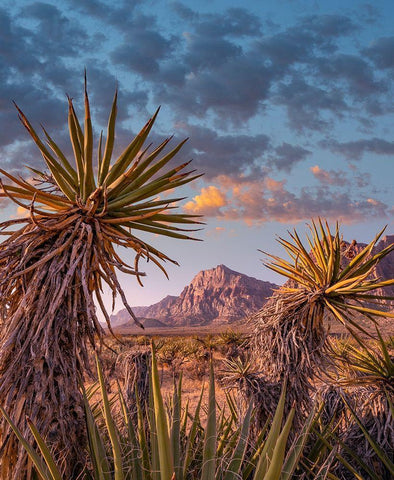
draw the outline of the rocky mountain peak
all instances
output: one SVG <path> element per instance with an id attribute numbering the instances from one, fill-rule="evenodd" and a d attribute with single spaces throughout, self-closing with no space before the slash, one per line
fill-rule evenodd
<path id="1" fill-rule="evenodd" d="M 133 310 L 138 317 L 158 319 L 168 325 L 205 325 L 213 323 L 227 323 L 244 318 L 262 307 L 265 302 L 271 295 L 273 290 L 277 285 L 254 278 L 235 271 L 222 264 L 211 269 L 200 271 L 193 279 L 190 284 L 186 286 L 178 297 L 168 296 L 156 304 L 146 307 L 134 307 Z M 118 325 L 117 318 L 128 318 L 126 312 L 122 311 L 112 318 Z"/>

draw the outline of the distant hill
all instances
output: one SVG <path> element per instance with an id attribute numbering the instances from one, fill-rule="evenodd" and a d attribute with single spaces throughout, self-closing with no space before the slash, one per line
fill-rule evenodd
<path id="1" fill-rule="evenodd" d="M 232 270 L 224 265 L 219 265 L 215 268 L 199 272 L 188 286 L 186 286 L 179 296 L 167 296 L 154 305 L 144 307 L 138 306 L 132 308 L 138 318 L 158 319 L 166 325 L 171 326 L 186 326 L 220 324 L 227 324 L 246 317 L 251 313 L 260 309 L 271 295 L 273 290 L 277 285 L 254 278 Z M 124 326 L 132 320 L 124 308 L 116 314 L 111 316 L 111 322 L 114 327 Z"/>
<path id="2" fill-rule="evenodd" d="M 130 327 L 135 326 L 134 321 L 132 321 L 126 309 L 122 309 L 118 314 L 111 316 L 111 324 L 113 328 L 126 327 Z M 165 328 L 166 326 L 164 323 L 157 319 L 153 318 L 143 318 L 139 317 L 139 321 L 142 323 L 145 328 L 149 328 L 156 329 Z"/>

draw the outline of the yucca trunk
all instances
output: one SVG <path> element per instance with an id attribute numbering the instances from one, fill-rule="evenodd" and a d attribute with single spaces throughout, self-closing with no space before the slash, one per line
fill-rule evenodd
<path id="1" fill-rule="evenodd" d="M 366 387 L 357 387 L 351 389 L 347 403 L 352 410 L 345 420 L 341 437 L 343 445 L 339 453 L 362 474 L 364 478 L 370 478 L 367 469 L 374 472 L 379 479 L 388 480 L 392 479 L 392 473 L 378 455 L 371 442 L 375 442 L 375 447 L 392 462 L 394 455 L 394 427 L 392 405 L 394 398 L 394 388 L 377 384 Z M 339 461 L 335 473 L 343 474 L 345 468 Z M 367 434 L 362 430 L 361 425 L 366 430 Z M 359 465 L 360 459 L 365 465 Z M 349 455 L 349 450 L 354 456 Z M 393 464 L 391 462 L 391 471 Z"/>
<path id="2" fill-rule="evenodd" d="M 82 396 L 79 388 L 83 373 L 82 367 L 87 365 L 87 342 L 93 339 L 93 326 L 88 314 L 89 310 L 88 301 L 92 302 L 91 294 L 86 297 L 82 292 L 89 279 L 89 268 L 83 271 L 89 260 L 91 250 L 88 246 L 89 230 L 82 227 L 76 233 L 74 225 L 64 230 L 48 230 L 30 224 L 17 236 L 12 237 L 0 246 L 1 277 L 0 287 L 2 319 L 0 359 L 0 403 L 28 438 L 32 439 L 26 418 L 33 422 L 51 447 L 66 479 L 76 478 L 84 464 L 85 429 Z M 1 440 L 3 444 L 1 474 L 3 480 L 29 478 L 30 470 L 27 454 L 10 431 L 3 417 L 0 423 Z"/>
<path id="3" fill-rule="evenodd" d="M 44 128 L 45 142 L 41 140 L 22 111 L 16 106 L 20 119 L 39 149 L 50 173 L 32 169 L 37 178 L 27 181 L 0 169 L 0 173 L 10 181 L 7 185 L 0 178 L 0 198 L 7 198 L 26 210 L 26 218 L 0 223 L 0 234 L 8 235 L 8 239 L 0 244 L 0 303 L 1 326 L 0 371 L 1 377 L 0 400 L 3 416 L 0 422 L 0 433 L 2 480 L 30 478 L 31 469 L 26 456 L 9 433 L 5 418 L 9 418 L 26 434 L 30 433 L 25 421 L 28 416 L 45 440 L 51 445 L 65 478 L 71 479 L 77 476 L 84 463 L 84 430 L 82 400 L 78 384 L 83 380 L 83 368 L 87 366 L 87 343 L 95 344 L 95 334 L 102 339 L 103 330 L 96 315 L 95 300 L 100 308 L 111 332 L 110 319 L 101 296 L 104 283 L 111 289 L 113 299 L 119 294 L 127 310 L 138 324 L 116 276 L 118 270 L 135 276 L 142 286 L 139 260 L 150 260 L 167 275 L 163 262 L 177 263 L 158 250 L 135 236 L 141 231 L 181 239 L 192 239 L 184 233 L 194 230 L 182 226 L 199 223 L 193 215 L 169 213 L 181 198 L 158 198 L 162 192 L 175 189 L 199 177 L 191 172 L 179 173 L 191 162 L 186 162 L 174 168 L 165 168 L 180 150 L 185 141 L 162 156 L 170 137 L 151 152 L 144 145 L 158 113 L 151 118 L 118 158 L 111 162 L 114 147 L 117 98 L 115 94 L 108 123 L 106 142 L 100 135 L 97 151 L 97 168 L 93 162 L 93 130 L 85 75 L 85 115 L 83 129 L 77 117 L 70 97 L 68 103 L 68 120 L 70 139 L 74 155 L 74 167 Z M 116 245 L 130 249 L 135 253 L 134 266 L 123 260 L 115 250 Z M 8 230 L 15 225 L 20 225 L 16 231 Z"/>
<path id="4" fill-rule="evenodd" d="M 289 386 L 288 409 L 294 403 L 298 408 L 298 417 L 310 410 L 316 381 L 323 376 L 333 363 L 329 356 L 328 319 L 341 323 L 354 336 L 356 330 L 368 335 L 359 318 L 363 314 L 373 325 L 381 317 L 394 317 L 392 313 L 370 308 L 365 302 L 376 302 L 382 298 L 375 291 L 394 284 L 394 279 L 382 281 L 373 275 L 374 268 L 381 259 L 394 250 L 394 243 L 373 256 L 373 248 L 383 232 L 379 233 L 374 240 L 357 254 L 342 241 L 337 224 L 334 236 L 327 223 L 320 220 L 310 225 L 311 239 L 307 235 L 308 247 L 304 246 L 295 230 L 290 241 L 279 238 L 279 242 L 285 249 L 290 260 L 270 255 L 271 261 L 265 265 L 272 270 L 287 277 L 289 281 L 275 291 L 272 297 L 261 310 L 254 315 L 251 320 L 253 331 L 251 342 L 253 357 L 270 381 L 282 381 L 286 378 Z"/>
<path id="5" fill-rule="evenodd" d="M 254 354 L 254 359 L 270 381 L 280 383 L 287 379 L 288 385 L 287 406 L 288 410 L 295 402 L 298 414 L 310 412 L 312 404 L 313 383 L 316 375 L 327 366 L 327 347 L 326 343 L 328 332 L 323 323 L 323 309 L 318 307 L 312 300 L 310 304 L 305 300 L 306 294 L 301 292 L 298 302 L 295 293 L 278 292 L 270 299 L 268 304 L 254 317 L 254 332 L 252 345 Z M 309 314 L 312 306 L 314 315 Z"/>

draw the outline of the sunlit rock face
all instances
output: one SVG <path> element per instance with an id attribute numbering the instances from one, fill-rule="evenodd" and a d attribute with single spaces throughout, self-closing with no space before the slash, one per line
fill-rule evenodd
<path id="1" fill-rule="evenodd" d="M 219 265 L 215 268 L 199 272 L 188 286 L 184 288 L 179 297 L 167 296 L 156 304 L 146 307 L 135 307 L 133 310 L 138 317 L 159 319 L 166 324 L 179 326 L 188 325 L 202 325 L 228 323 L 242 319 L 261 308 L 277 286 L 272 283 L 259 280 L 234 271 L 223 265 Z M 129 320 L 127 312 L 121 311 L 112 317 L 115 326 L 123 324 Z"/>

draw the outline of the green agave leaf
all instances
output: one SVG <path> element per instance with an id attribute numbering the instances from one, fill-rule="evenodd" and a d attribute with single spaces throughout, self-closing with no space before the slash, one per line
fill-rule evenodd
<path id="1" fill-rule="evenodd" d="M 277 442 L 280 432 L 282 422 L 285 403 L 286 395 L 286 385 L 284 382 L 282 389 L 281 395 L 273 418 L 270 430 L 259 459 L 253 479 L 253 480 L 264 479 L 269 467 L 269 464 L 271 461 L 275 446 Z"/>
<path id="2" fill-rule="evenodd" d="M 239 439 L 231 460 L 224 476 L 224 480 L 237 480 L 240 478 L 241 468 L 242 463 L 244 458 L 247 446 L 247 441 L 249 436 L 250 424 L 251 417 L 253 408 L 253 403 L 250 403 L 244 419 L 243 418 Z"/>
<path id="3" fill-rule="evenodd" d="M 212 360 L 211 359 L 210 368 L 209 391 L 208 416 L 204 439 L 203 462 L 201 480 L 210 480 L 214 479 L 216 467 L 216 446 L 217 440 L 216 417 L 216 408 L 215 385 L 213 366 Z"/>
<path id="4" fill-rule="evenodd" d="M 179 379 L 178 388 L 174 381 L 173 402 L 172 421 L 170 439 L 172 447 L 174 469 L 175 475 L 175 480 L 182 480 L 181 452 L 181 441 L 180 437 L 181 421 L 181 416 L 180 412 L 181 406 L 181 401 L 180 397 L 181 393 L 182 377 L 182 373 Z"/>
<path id="5" fill-rule="evenodd" d="M 89 403 L 89 397 L 82 383 L 83 400 L 84 402 L 89 448 L 89 452 L 93 467 L 95 478 L 95 480 L 111 480 L 111 468 L 108 461 L 105 447 L 105 443 L 101 435 L 95 419 L 95 417 Z"/>
<path id="6" fill-rule="evenodd" d="M 287 441 L 290 431 L 295 412 L 295 408 L 292 408 L 289 414 L 285 424 L 281 433 L 277 440 L 272 454 L 272 458 L 267 472 L 265 476 L 264 475 L 264 480 L 279 480 L 282 471 L 286 445 Z"/>
<path id="7" fill-rule="evenodd" d="M 199 418 L 201 407 L 204 392 L 204 388 L 203 386 L 200 395 L 199 400 L 196 407 L 195 412 L 189 432 L 187 440 L 185 457 L 183 467 L 183 479 L 186 480 L 189 467 L 193 459 L 194 454 L 195 450 L 195 442 L 198 430 L 200 426 L 200 416 Z"/>
<path id="8" fill-rule="evenodd" d="M 104 417 L 111 443 L 112 450 L 114 459 L 114 465 L 115 471 L 114 476 L 114 480 L 124 480 L 122 461 L 122 457 L 121 448 L 114 420 L 111 413 L 111 408 L 105 386 L 105 382 L 102 370 L 101 365 L 97 356 L 96 357 L 96 365 L 100 386 L 104 409 Z"/>
<path id="9" fill-rule="evenodd" d="M 49 470 L 47 466 L 42 459 L 29 443 L 24 437 L 21 432 L 8 415 L 5 411 L 1 405 L 0 407 L 0 411 L 23 446 L 27 452 L 36 469 L 42 480 L 57 480 L 62 477 L 54 477 Z"/>
<path id="10" fill-rule="evenodd" d="M 171 446 L 166 414 L 161 393 L 159 376 L 156 357 L 155 347 L 152 342 L 152 387 L 154 407 L 158 446 L 160 465 L 160 472 L 161 480 L 171 480 L 174 472 L 173 458 L 172 457 Z"/>
<path id="11" fill-rule="evenodd" d="M 294 472 L 298 465 L 304 450 L 307 441 L 310 433 L 313 426 L 316 421 L 316 411 L 314 407 L 309 414 L 300 432 L 297 436 L 288 453 L 284 462 L 281 475 L 279 480 L 290 480 L 292 477 Z"/>

